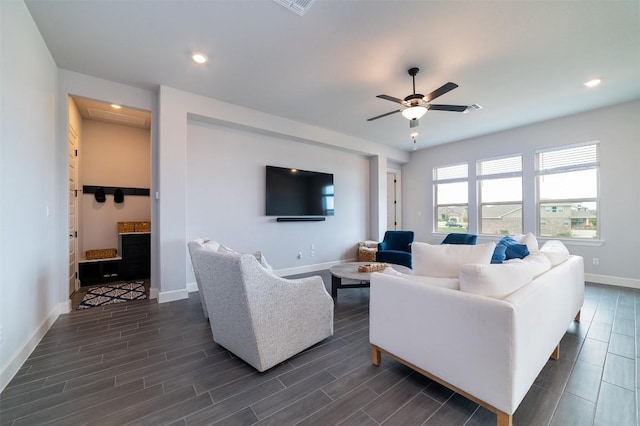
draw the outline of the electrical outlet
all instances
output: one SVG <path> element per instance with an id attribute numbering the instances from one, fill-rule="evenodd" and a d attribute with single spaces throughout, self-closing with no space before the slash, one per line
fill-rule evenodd
<path id="1" fill-rule="evenodd" d="M 595 266 L 599 266 L 599 258 L 593 258 L 592 261 L 593 265 Z"/>

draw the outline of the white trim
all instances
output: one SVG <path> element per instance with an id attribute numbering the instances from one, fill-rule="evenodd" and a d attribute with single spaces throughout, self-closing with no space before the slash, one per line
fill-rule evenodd
<path id="1" fill-rule="evenodd" d="M 188 292 L 186 288 L 185 289 L 173 290 L 172 291 L 160 292 L 158 295 L 158 303 L 165 303 L 188 298 Z"/>
<path id="2" fill-rule="evenodd" d="M 150 290 L 150 299 L 158 299 L 159 295 L 158 289 L 153 287 L 151 287 Z"/>
<path id="3" fill-rule="evenodd" d="M 14 358 L 5 365 L 1 366 L 0 377 L 0 392 L 3 391 L 6 386 L 12 379 L 26 361 L 56 320 L 60 314 L 59 307 L 62 303 L 54 306 L 54 307 L 50 312 L 30 338 L 27 339 L 15 353 Z"/>
<path id="4" fill-rule="evenodd" d="M 195 282 L 190 282 L 189 284 L 188 282 L 186 287 L 188 292 L 191 292 L 198 291 L 197 283 Z"/>
<path id="5" fill-rule="evenodd" d="M 621 277 L 609 276 L 593 274 L 589 273 L 585 273 L 585 281 L 595 283 L 616 286 L 638 289 L 640 289 L 640 279 L 627 278 Z"/>
<path id="6" fill-rule="evenodd" d="M 328 262 L 317 264 L 302 266 L 298 267 L 274 270 L 274 274 L 281 277 L 306 273 L 329 269 L 331 267 L 342 263 L 349 262 L 354 262 L 358 259 L 353 258 L 351 259 L 346 259 L 339 261 Z"/>
<path id="7" fill-rule="evenodd" d="M 67 314 L 71 312 L 72 310 L 72 304 L 71 299 L 70 299 L 65 302 L 60 302 L 58 305 L 58 314 Z"/>

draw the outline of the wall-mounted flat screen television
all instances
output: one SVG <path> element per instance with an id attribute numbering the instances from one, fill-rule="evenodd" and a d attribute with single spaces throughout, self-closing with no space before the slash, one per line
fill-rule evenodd
<path id="1" fill-rule="evenodd" d="M 266 165 L 266 216 L 334 216 L 334 193 L 333 174 L 271 166 Z"/>

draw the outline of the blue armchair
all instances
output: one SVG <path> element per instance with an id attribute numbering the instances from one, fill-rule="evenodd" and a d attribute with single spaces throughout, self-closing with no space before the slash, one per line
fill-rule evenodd
<path id="1" fill-rule="evenodd" d="M 376 254 L 376 261 L 401 265 L 412 268 L 411 244 L 414 240 L 414 231 L 386 231 L 384 237 L 383 241 L 378 244 L 378 250 Z"/>
<path id="2" fill-rule="evenodd" d="M 461 233 L 450 233 L 444 239 L 441 244 L 456 244 L 477 245 L 477 235 L 473 234 Z"/>

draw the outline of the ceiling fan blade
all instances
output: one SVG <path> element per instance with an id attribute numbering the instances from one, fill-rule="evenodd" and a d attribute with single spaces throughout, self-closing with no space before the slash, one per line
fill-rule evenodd
<path id="1" fill-rule="evenodd" d="M 429 110 L 449 111 L 456 112 L 464 112 L 468 107 L 464 105 L 449 105 L 435 104 L 431 104 L 428 106 Z"/>
<path id="2" fill-rule="evenodd" d="M 410 125 L 410 128 L 414 128 L 419 126 L 419 120 L 417 119 L 413 119 L 409 121 Z"/>
<path id="3" fill-rule="evenodd" d="M 391 96 L 382 94 L 383 95 L 377 95 L 376 97 L 398 103 L 404 105 L 404 101 L 401 99 L 396 98 Z"/>
<path id="4" fill-rule="evenodd" d="M 371 121 L 394 114 L 402 111 L 400 109 L 395 111 L 390 112 L 377 116 L 367 119 L 367 121 Z"/>
<path id="5" fill-rule="evenodd" d="M 429 102 L 458 87 L 458 85 L 454 83 L 450 82 L 448 82 L 439 88 L 430 93 L 424 97 L 425 102 Z"/>

